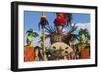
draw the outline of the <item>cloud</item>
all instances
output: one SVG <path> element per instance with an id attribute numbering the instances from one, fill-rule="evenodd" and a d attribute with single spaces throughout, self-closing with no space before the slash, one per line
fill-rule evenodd
<path id="1" fill-rule="evenodd" d="M 83 29 L 87 29 L 90 33 L 90 23 L 78 23 L 74 25 L 79 27 L 76 29 L 78 30 Z"/>

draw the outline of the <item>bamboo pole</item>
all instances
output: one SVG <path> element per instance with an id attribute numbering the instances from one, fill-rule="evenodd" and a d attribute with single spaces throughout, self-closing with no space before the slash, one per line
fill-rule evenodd
<path id="1" fill-rule="evenodd" d="M 45 36 L 45 30 L 43 26 L 42 30 L 43 42 L 42 41 L 43 47 L 43 51 L 44 61 L 46 61 L 46 43 L 45 39 L 46 41 Z M 41 15 L 44 16 L 44 15 L 43 11 Z"/>
<path id="2" fill-rule="evenodd" d="M 44 61 L 46 61 L 46 48 L 45 45 L 46 47 L 45 43 L 46 45 L 45 37 L 45 29 L 43 27 L 42 31 L 43 39 L 43 49 Z"/>

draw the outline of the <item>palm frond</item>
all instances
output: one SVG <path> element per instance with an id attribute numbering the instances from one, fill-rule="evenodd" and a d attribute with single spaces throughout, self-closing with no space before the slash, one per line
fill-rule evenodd
<path id="1" fill-rule="evenodd" d="M 52 30 L 51 31 L 50 27 L 45 27 L 46 31 L 48 31 L 50 34 Z"/>
<path id="2" fill-rule="evenodd" d="M 72 40 L 76 40 L 75 39 L 79 40 L 78 35 L 76 34 L 71 34 Z"/>
<path id="3" fill-rule="evenodd" d="M 69 32 L 71 32 L 71 33 L 75 31 L 77 28 L 77 26 L 73 26 L 70 30 Z"/>
<path id="4" fill-rule="evenodd" d="M 52 26 L 47 25 L 45 28 L 48 32 L 49 30 L 49 33 L 57 32 L 56 31 L 55 25 L 54 27 Z"/>

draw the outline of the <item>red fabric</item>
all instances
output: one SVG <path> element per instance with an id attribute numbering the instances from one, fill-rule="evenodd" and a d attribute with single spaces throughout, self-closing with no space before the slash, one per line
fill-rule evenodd
<path id="1" fill-rule="evenodd" d="M 66 21 L 67 23 L 66 19 L 62 18 L 56 18 L 54 21 L 54 22 L 61 23 L 61 25 L 64 24 L 62 25 L 66 25 Z"/>
<path id="2" fill-rule="evenodd" d="M 89 59 L 90 57 L 89 49 L 87 48 L 81 48 L 80 53 L 82 59 Z"/>
<path id="3" fill-rule="evenodd" d="M 34 61 L 35 57 L 35 55 L 34 48 L 32 47 L 27 47 L 26 46 L 24 55 L 25 57 L 25 62 L 27 62 Z"/>

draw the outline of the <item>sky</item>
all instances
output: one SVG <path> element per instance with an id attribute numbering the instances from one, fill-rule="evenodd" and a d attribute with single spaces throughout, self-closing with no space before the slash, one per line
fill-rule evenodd
<path id="1" fill-rule="evenodd" d="M 27 29 L 32 28 L 34 29 L 32 30 L 39 31 L 38 26 L 39 20 L 40 22 L 41 12 L 29 11 L 24 11 L 24 20 L 25 30 L 29 30 Z M 76 23 L 74 24 L 79 23 L 89 23 L 90 21 L 90 15 L 88 14 L 84 14 L 74 13 L 72 14 L 73 18 L 72 16 L 73 20 L 72 18 L 72 23 Z M 48 20 L 50 25 L 54 25 L 53 22 L 56 17 L 56 14 L 53 12 L 45 12 L 45 14 L 47 18 L 47 20 Z M 41 31 L 41 30 L 40 29 L 40 31 Z"/>
<path id="2" fill-rule="evenodd" d="M 39 31 L 38 24 L 40 20 L 41 14 L 41 12 L 33 11 L 24 11 L 24 36 L 26 36 L 26 31 L 31 28 L 34 30 L 32 31 L 38 31 L 36 32 L 41 33 L 41 28 Z M 83 25 L 81 24 L 85 25 L 83 24 L 90 25 L 89 22 L 90 24 L 90 14 L 76 13 L 72 13 L 72 23 L 75 24 L 79 24 Z M 53 22 L 56 17 L 56 14 L 53 12 L 44 12 L 44 16 L 45 14 L 50 26 L 53 26 L 54 25 Z M 36 43 L 36 42 L 35 41 L 35 43 Z"/>

